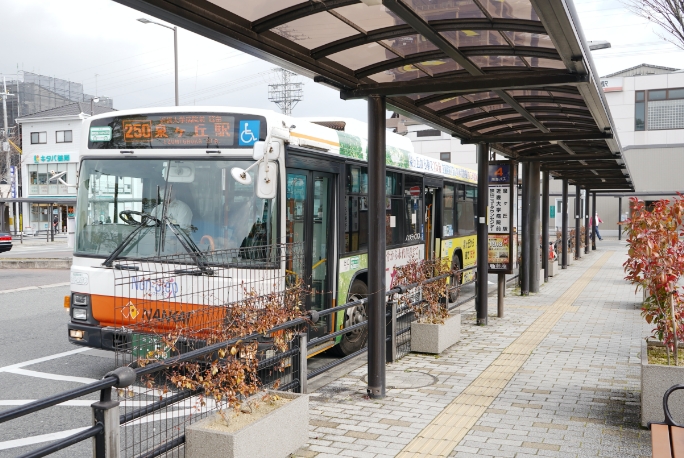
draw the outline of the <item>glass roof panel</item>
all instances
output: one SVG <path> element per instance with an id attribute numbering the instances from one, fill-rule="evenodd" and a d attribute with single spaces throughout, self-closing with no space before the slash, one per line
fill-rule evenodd
<path id="1" fill-rule="evenodd" d="M 449 31 L 441 33 L 442 36 L 447 39 L 450 43 L 456 47 L 471 46 L 505 45 L 508 44 L 498 31 L 486 30 L 464 30 L 460 31 Z"/>
<path id="2" fill-rule="evenodd" d="M 327 56 L 330 59 L 354 71 L 364 67 L 398 57 L 398 56 L 375 42 L 359 46 Z"/>
<path id="3" fill-rule="evenodd" d="M 464 97 L 472 101 L 476 101 L 491 98 L 497 98 L 498 96 L 495 92 L 489 91 L 485 92 L 480 92 L 476 93 L 468 94 Z"/>
<path id="4" fill-rule="evenodd" d="M 371 31 L 382 28 L 405 24 L 402 20 L 392 13 L 385 7 L 381 5 L 368 6 L 362 3 L 334 9 L 334 11 L 366 31 Z"/>
<path id="5" fill-rule="evenodd" d="M 425 39 L 422 35 L 418 34 L 414 35 L 410 35 L 382 41 L 391 47 L 393 51 L 401 56 L 405 56 L 421 52 L 431 51 L 437 49 L 437 47 L 429 41 Z"/>
<path id="6" fill-rule="evenodd" d="M 512 43 L 517 46 L 529 46 L 547 48 L 555 48 L 549 36 L 548 35 L 523 32 L 516 32 L 507 31 L 503 32 Z"/>
<path id="7" fill-rule="evenodd" d="M 525 57 L 532 67 L 539 68 L 565 69 L 566 68 L 562 61 L 558 60 L 542 58 L 532 57 Z"/>
<path id="8" fill-rule="evenodd" d="M 529 102 L 523 102 L 519 104 L 525 107 L 557 107 L 558 105 L 554 103 L 549 103 Z"/>
<path id="9" fill-rule="evenodd" d="M 489 132 L 494 131 L 508 127 L 518 126 L 523 127 L 520 125 L 527 125 L 531 128 L 536 128 L 527 122 L 529 121 L 521 121 L 519 122 L 509 122 L 501 125 L 495 126 L 488 128 L 479 130 L 475 129 L 473 130 L 477 130 L 480 134 L 484 134 Z"/>
<path id="10" fill-rule="evenodd" d="M 404 0 L 404 3 L 426 21 L 444 19 L 467 18 L 482 18 L 486 17 L 480 8 L 471 0 Z"/>
<path id="11" fill-rule="evenodd" d="M 250 21 L 254 21 L 289 7 L 300 4 L 304 1 L 300 0 L 252 0 L 248 1 L 242 0 L 209 0 L 209 2 L 214 4 Z"/>
<path id="12" fill-rule="evenodd" d="M 507 93 L 512 96 L 516 97 L 517 96 L 538 96 L 549 97 L 549 95 L 547 91 L 543 90 L 527 90 L 518 89 L 514 90 L 508 90 Z"/>
<path id="13" fill-rule="evenodd" d="M 437 111 L 453 107 L 454 106 L 469 103 L 469 101 L 459 96 L 454 97 L 452 96 L 438 101 L 427 104 L 426 107 L 432 110 Z"/>
<path id="14" fill-rule="evenodd" d="M 462 70 L 461 66 L 451 59 L 436 59 L 420 63 L 423 67 L 434 75 L 438 75 L 442 73 L 451 72 Z"/>
<path id="15" fill-rule="evenodd" d="M 413 65 L 407 65 L 403 66 L 377 73 L 368 77 L 376 82 L 381 83 L 391 82 L 408 81 L 427 76 L 426 74 Z"/>
<path id="16" fill-rule="evenodd" d="M 552 96 L 556 97 L 573 98 L 578 99 L 582 99 L 582 96 L 578 93 L 574 94 L 576 93 L 559 92 L 551 91 Z"/>
<path id="17" fill-rule="evenodd" d="M 529 0 L 483 0 L 481 2 L 488 12 L 493 17 L 497 18 L 520 19 L 534 20 L 538 21 L 539 19 Z"/>
<path id="18" fill-rule="evenodd" d="M 516 56 L 472 56 L 468 59 L 482 69 L 490 67 L 525 67 L 524 63 L 521 59 Z"/>
<path id="19" fill-rule="evenodd" d="M 347 37 L 358 34 L 359 32 L 327 12 L 323 12 L 292 21 L 270 30 L 271 31 L 308 49 L 312 49 L 332 42 Z"/>

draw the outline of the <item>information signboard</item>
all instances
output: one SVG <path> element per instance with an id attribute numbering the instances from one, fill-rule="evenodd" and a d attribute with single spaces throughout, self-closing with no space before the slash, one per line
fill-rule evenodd
<path id="1" fill-rule="evenodd" d="M 491 161 L 489 167 L 488 181 L 489 185 L 487 199 L 488 247 L 488 272 L 493 273 L 512 273 L 516 265 L 516 255 L 517 231 L 516 223 L 517 199 L 517 182 L 516 175 L 517 165 L 511 161 Z"/>

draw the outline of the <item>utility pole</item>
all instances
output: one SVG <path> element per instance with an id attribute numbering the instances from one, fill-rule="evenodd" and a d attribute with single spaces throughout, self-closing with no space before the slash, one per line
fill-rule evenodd
<path id="1" fill-rule="evenodd" d="M 9 133 L 7 111 L 7 97 L 14 94 L 9 94 L 7 90 L 5 77 L 3 75 L 3 90 L 2 94 L 3 114 L 4 128 L 2 142 L 2 148 L 6 153 L 6 164 L 5 177 L 8 184 L 10 179 L 10 168 L 11 164 L 9 142 Z"/>
<path id="2" fill-rule="evenodd" d="M 287 115 L 291 115 L 293 109 L 303 98 L 303 84 L 300 82 L 293 82 L 292 79 L 297 74 L 281 68 L 274 70 L 278 79 L 278 83 L 273 84 L 269 84 L 269 101 L 274 102 L 280 109 L 283 114 Z"/>

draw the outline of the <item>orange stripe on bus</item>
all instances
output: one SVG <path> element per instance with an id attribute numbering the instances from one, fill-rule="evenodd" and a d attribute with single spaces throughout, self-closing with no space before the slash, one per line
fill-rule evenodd
<path id="1" fill-rule="evenodd" d="M 306 139 L 315 141 L 327 144 L 338 147 L 340 146 L 339 142 L 336 142 L 323 139 L 303 134 L 295 132 L 290 132 L 290 135 L 294 137 Z"/>

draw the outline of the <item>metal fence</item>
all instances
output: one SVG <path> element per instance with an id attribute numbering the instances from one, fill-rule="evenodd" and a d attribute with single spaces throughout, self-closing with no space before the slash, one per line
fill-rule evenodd
<path id="1" fill-rule="evenodd" d="M 116 353 L 117 363 L 124 366 L 108 374 L 101 380 L 65 393 L 1 412 L 0 423 L 100 390 L 101 401 L 92 405 L 95 422 L 91 428 L 36 450 L 24 456 L 33 458 L 44 456 L 93 437 L 93 453 L 96 458 L 125 456 L 129 457 L 184 456 L 185 427 L 217 411 L 222 404 L 204 393 L 201 386 L 183 388 L 169 382 L 184 364 L 202 364 L 216 359 L 219 352 L 243 342 L 255 342 L 257 351 L 253 356 L 258 362 L 258 377 L 263 387 L 307 393 L 307 381 L 365 352 L 366 348 L 312 371 L 307 371 L 307 350 L 367 325 L 367 321 L 309 340 L 307 331 L 309 326 L 324 318 L 367 302 L 366 298 L 281 323 L 267 330 L 244 335 L 211 332 L 212 329 L 230 329 L 231 309 L 242 307 L 241 319 L 259 320 L 259 310 L 270 306 L 274 300 L 288 301 L 287 293 L 295 289 L 298 297 L 307 292 L 299 289 L 301 282 L 290 268 L 301 260 L 301 246 L 279 245 L 190 255 L 184 254 L 139 261 L 118 261 L 114 264 L 117 301 L 114 306 L 119 343 Z M 388 362 L 395 361 L 410 351 L 410 324 L 416 317 L 405 300 L 400 307 L 396 298 L 410 296 L 413 303 L 421 301 L 421 282 L 394 288 L 387 292 Z M 452 309 L 473 298 L 457 298 L 461 285 L 447 286 L 445 307 Z M 287 335 L 287 350 L 275 351 L 269 339 Z M 422 284 L 442 280 L 455 272 L 424 280 Z"/>

